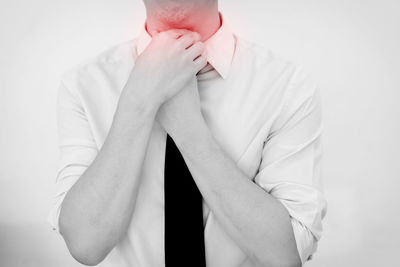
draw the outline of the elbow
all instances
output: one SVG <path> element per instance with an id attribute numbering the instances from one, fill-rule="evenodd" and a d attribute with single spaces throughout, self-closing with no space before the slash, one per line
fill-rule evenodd
<path id="1" fill-rule="evenodd" d="M 65 241 L 68 249 L 72 257 L 77 261 L 82 264 L 89 266 L 93 266 L 97 265 L 103 261 L 109 253 L 111 249 L 103 243 L 94 241 L 87 241 L 92 238 L 82 237 L 76 237 L 72 238 L 67 235 L 63 235 Z"/>
<path id="2" fill-rule="evenodd" d="M 299 254 L 297 250 L 297 248 L 294 252 L 293 250 L 288 251 L 287 255 L 279 260 L 277 265 L 271 265 L 273 266 L 292 267 L 300 267 L 302 266 L 302 262 Z"/>
<path id="3" fill-rule="evenodd" d="M 62 220 L 60 222 L 60 232 L 72 257 L 77 261 L 82 264 L 89 266 L 93 266 L 97 265 L 103 261 L 109 253 L 113 247 L 110 243 L 105 240 L 99 240 L 100 235 L 92 233 L 89 231 L 83 231 L 79 230 L 63 225 Z"/>
<path id="4" fill-rule="evenodd" d="M 286 255 L 279 258 L 275 258 L 273 261 L 275 261 L 269 264 L 271 265 L 265 265 L 267 266 L 271 266 L 290 267 L 302 267 L 302 262 L 299 254 L 297 250 L 294 251 L 292 250 L 288 251 L 287 251 Z"/>
<path id="5" fill-rule="evenodd" d="M 277 252 L 273 254 L 265 254 L 265 253 L 258 255 L 253 254 L 251 258 L 255 266 L 266 266 L 287 267 L 302 267 L 302 262 L 299 253 L 296 251 L 288 250 L 283 253 Z"/>
<path id="6" fill-rule="evenodd" d="M 258 259 L 253 261 L 253 262 L 257 262 L 256 266 L 267 266 L 286 267 L 302 267 L 302 264 L 300 259 L 285 259 L 273 260 L 269 259 L 267 260 L 263 260 Z"/>
<path id="7" fill-rule="evenodd" d="M 288 267 L 302 267 L 302 263 L 299 256 L 298 256 L 293 259 L 286 262 L 281 266 Z"/>
<path id="8" fill-rule="evenodd" d="M 299 256 L 297 254 L 293 257 L 288 257 L 288 258 L 283 260 L 283 261 L 276 265 L 271 265 L 274 266 L 291 267 L 302 267 L 302 263 Z"/>
<path id="9" fill-rule="evenodd" d="M 91 249 L 85 249 L 79 248 L 72 246 L 68 246 L 70 253 L 75 260 L 84 265 L 91 266 L 95 266 L 102 262 L 104 260 L 108 253 L 102 253 L 98 251 Z"/>

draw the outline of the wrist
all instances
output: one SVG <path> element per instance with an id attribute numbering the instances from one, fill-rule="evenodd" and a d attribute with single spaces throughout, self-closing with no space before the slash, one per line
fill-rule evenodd
<path id="1" fill-rule="evenodd" d="M 123 95 L 131 105 L 134 105 L 142 109 L 145 109 L 151 111 L 155 110 L 157 112 L 163 102 L 161 98 L 159 89 L 153 81 L 149 80 L 151 78 L 144 78 L 144 76 L 136 72 L 134 67 L 131 73 L 129 78 L 123 89 L 121 96 Z"/>
<path id="2" fill-rule="evenodd" d="M 178 147 L 181 147 L 186 150 L 188 149 L 193 150 L 200 150 L 205 144 L 209 143 L 212 137 L 213 139 L 212 134 L 203 118 L 200 119 L 202 120 L 198 120 L 189 125 L 185 125 L 188 126 L 178 134 L 176 136 L 174 139 Z"/>
<path id="3" fill-rule="evenodd" d="M 119 101 L 119 105 L 128 110 L 134 112 L 139 112 L 145 114 L 152 115 L 156 114 L 161 105 L 160 101 L 156 98 L 152 96 L 147 93 L 148 92 L 146 88 L 141 88 L 141 91 L 128 89 L 128 87 L 125 87 L 120 96 Z"/>

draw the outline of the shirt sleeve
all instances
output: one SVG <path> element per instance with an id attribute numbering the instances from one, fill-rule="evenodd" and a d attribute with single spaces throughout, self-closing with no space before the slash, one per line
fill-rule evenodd
<path id="1" fill-rule="evenodd" d="M 317 243 L 320 239 L 322 234 L 322 221 L 327 209 L 327 204 L 323 195 L 321 177 L 321 159 L 322 155 L 321 134 L 322 130 L 321 111 L 321 101 L 315 84 L 303 71 L 295 70 L 287 89 L 284 104 L 272 127 L 271 131 L 264 143 L 261 162 L 258 173 L 255 178 L 255 182 L 277 199 L 285 206 L 290 216 L 298 251 L 303 265 L 317 249 Z"/>
<path id="2" fill-rule="evenodd" d="M 47 220 L 55 231 L 59 234 L 59 217 L 62 203 L 68 191 L 91 163 L 97 155 L 98 150 L 88 123 L 87 117 L 78 97 L 67 88 L 64 82 L 61 82 L 58 90 L 56 111 L 57 115 L 58 138 L 59 150 L 58 168 L 55 177 L 55 190 L 53 198 L 53 207 L 48 215 Z"/>

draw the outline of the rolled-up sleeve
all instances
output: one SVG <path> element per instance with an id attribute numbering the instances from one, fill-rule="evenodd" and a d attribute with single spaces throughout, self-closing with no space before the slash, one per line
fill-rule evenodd
<path id="1" fill-rule="evenodd" d="M 255 182 L 277 199 L 285 206 L 290 215 L 298 251 L 303 264 L 310 259 L 317 248 L 317 244 L 322 234 L 322 219 L 326 216 L 327 204 L 323 194 L 321 176 L 321 162 L 322 152 L 321 135 L 322 131 L 321 108 L 321 103 L 316 84 L 302 71 L 296 70 L 292 77 L 287 90 L 283 107 L 277 117 L 269 134 L 264 143 L 261 162 L 258 173 L 255 178 Z"/>
<path id="2" fill-rule="evenodd" d="M 98 150 L 95 142 L 83 107 L 80 102 L 78 96 L 71 91 L 62 80 L 58 89 L 56 114 L 57 114 L 58 139 L 59 149 L 58 169 L 55 175 L 55 189 L 52 208 L 48 215 L 47 220 L 55 231 L 59 233 L 59 217 L 62 203 L 68 191 L 91 163 L 97 155 Z"/>

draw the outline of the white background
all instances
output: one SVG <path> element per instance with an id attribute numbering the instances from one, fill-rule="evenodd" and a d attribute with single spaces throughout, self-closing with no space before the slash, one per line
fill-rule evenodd
<path id="1" fill-rule="evenodd" d="M 238 35 L 266 46 L 306 68 L 319 83 L 324 105 L 324 174 L 326 195 L 329 203 L 327 216 L 324 222 L 325 231 L 314 259 L 308 266 L 350 266 L 399 266 L 400 185 L 399 142 L 400 88 L 400 2 L 396 0 L 302 0 L 263 0 L 255 1 L 221 0 L 220 8 L 231 27 Z M 58 157 L 55 112 L 56 94 L 60 76 L 64 71 L 114 45 L 135 37 L 143 25 L 145 14 L 141 0 L 108 1 L 104 0 L 0 0 L 0 216 L 0 266 L 9 267 L 19 266 L 62 267 L 80 266 L 70 256 L 60 236 L 54 234 L 45 220 L 50 208 Z"/>

